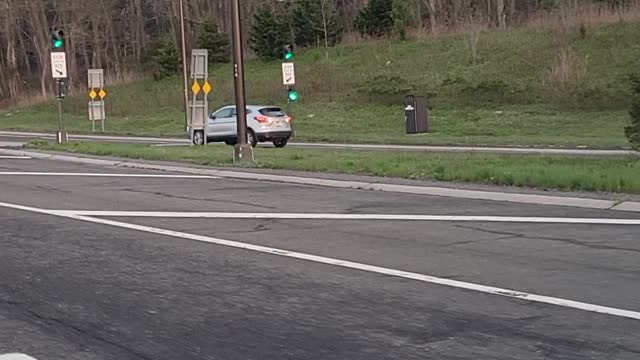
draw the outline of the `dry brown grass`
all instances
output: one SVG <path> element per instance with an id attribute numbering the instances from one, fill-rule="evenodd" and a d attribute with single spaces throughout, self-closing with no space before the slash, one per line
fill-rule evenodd
<path id="1" fill-rule="evenodd" d="M 543 82 L 544 86 L 554 86 L 562 88 L 570 84 L 574 84 L 578 82 L 586 76 L 588 72 L 589 59 L 588 56 L 580 56 L 570 47 L 564 47 L 558 51 L 558 52 L 554 58 L 551 67 L 544 77 Z"/>
<path id="2" fill-rule="evenodd" d="M 551 11 L 538 13 L 532 16 L 525 22 L 525 26 L 530 27 L 554 29 L 558 28 L 575 27 L 582 25 L 589 26 L 608 25 L 628 21 L 635 21 L 640 20 L 640 0 L 636 0 L 624 7 L 616 8 L 601 4 L 584 5 L 577 8 L 569 7 L 562 8 Z"/>
<path id="3" fill-rule="evenodd" d="M 16 108 L 33 106 L 43 103 L 43 98 L 39 88 L 35 89 L 23 90 L 17 98 L 12 101 L 9 99 L 3 99 L 0 102 L 0 111 L 10 111 Z M 125 84 L 140 81 L 144 79 L 144 75 L 133 71 L 126 71 L 121 74 L 115 75 L 107 72 L 105 75 L 105 87 L 108 88 L 115 85 Z M 69 87 L 69 95 L 82 94 L 88 91 L 86 87 L 86 76 L 77 78 Z M 52 91 L 49 91 L 45 100 L 53 99 L 55 95 Z"/>

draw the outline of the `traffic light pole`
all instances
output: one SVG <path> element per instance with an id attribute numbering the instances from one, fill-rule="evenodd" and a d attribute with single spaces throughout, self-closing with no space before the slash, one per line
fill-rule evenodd
<path id="1" fill-rule="evenodd" d="M 62 79 L 56 79 L 56 87 L 58 107 L 59 117 L 58 126 L 58 130 L 56 138 L 57 139 L 57 143 L 62 144 L 67 142 L 68 138 L 67 134 L 64 130 L 63 113 L 62 104 L 63 98 L 62 94 L 63 90 L 63 83 Z"/>
<path id="2" fill-rule="evenodd" d="M 234 148 L 234 162 L 254 161 L 253 147 L 247 143 L 246 103 L 243 61 L 243 56 L 239 0 L 232 0 L 232 38 L 233 50 L 234 76 L 235 96 L 237 128 L 237 142 Z"/>
<path id="3" fill-rule="evenodd" d="M 287 98 L 287 107 L 286 111 L 287 115 L 291 117 L 293 120 L 293 114 L 291 109 L 292 107 L 291 100 L 288 95 Z M 292 137 L 295 137 L 295 131 L 293 122 L 291 122 L 290 125 L 292 132 Z M 291 89 L 291 85 L 287 85 L 287 91 L 288 93 Z"/>

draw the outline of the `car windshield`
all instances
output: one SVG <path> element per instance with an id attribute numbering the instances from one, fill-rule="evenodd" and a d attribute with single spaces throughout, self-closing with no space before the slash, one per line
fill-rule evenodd
<path id="1" fill-rule="evenodd" d="M 271 107 L 267 108 L 263 108 L 259 111 L 262 115 L 272 117 L 281 117 L 285 116 L 285 114 L 280 108 L 276 107 Z"/>

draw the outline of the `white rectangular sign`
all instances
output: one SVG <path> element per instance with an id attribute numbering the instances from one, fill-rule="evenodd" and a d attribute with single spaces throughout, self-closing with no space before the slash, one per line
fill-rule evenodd
<path id="1" fill-rule="evenodd" d="M 52 77 L 55 79 L 62 79 L 67 78 L 67 73 L 66 52 L 51 52 L 51 61 Z"/>
<path id="2" fill-rule="evenodd" d="M 283 63 L 282 66 L 283 84 L 286 85 L 294 85 L 295 83 L 295 75 L 294 64 L 292 63 Z"/>

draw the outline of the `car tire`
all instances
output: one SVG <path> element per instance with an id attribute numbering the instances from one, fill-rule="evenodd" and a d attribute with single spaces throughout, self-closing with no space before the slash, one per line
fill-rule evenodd
<path id="1" fill-rule="evenodd" d="M 273 142 L 274 146 L 277 148 L 282 148 L 286 146 L 288 142 L 288 139 L 281 139 Z"/>
<path id="2" fill-rule="evenodd" d="M 204 137 L 204 132 L 202 131 L 195 131 L 193 135 L 193 144 L 196 145 L 204 145 L 205 142 Z"/>
<path id="3" fill-rule="evenodd" d="M 257 146 L 258 142 L 257 138 L 253 130 L 249 129 L 247 129 L 247 143 L 251 145 L 254 149 Z"/>

